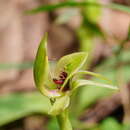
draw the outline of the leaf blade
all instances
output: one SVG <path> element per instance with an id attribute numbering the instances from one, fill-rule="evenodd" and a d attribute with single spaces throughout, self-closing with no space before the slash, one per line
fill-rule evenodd
<path id="1" fill-rule="evenodd" d="M 56 4 L 50 5 L 44 5 L 31 10 L 26 11 L 27 14 L 33 14 L 46 11 L 52 11 L 57 9 L 66 7 L 66 8 L 71 7 L 80 8 L 78 7 L 91 6 L 95 6 L 100 8 L 101 7 L 109 8 L 118 10 L 130 13 L 130 7 L 129 7 L 122 5 L 113 3 L 109 4 L 105 4 L 93 2 L 82 2 L 71 1 L 67 2 L 64 2 Z"/>
<path id="2" fill-rule="evenodd" d="M 32 92 L 30 93 L 16 93 L 0 96 L 0 117 L 3 117 L 1 118 L 0 119 L 0 126 L 2 126 L 19 119 L 32 114 L 36 113 L 47 114 L 51 106 L 49 99 L 44 96 L 43 97 L 40 93 Z"/>

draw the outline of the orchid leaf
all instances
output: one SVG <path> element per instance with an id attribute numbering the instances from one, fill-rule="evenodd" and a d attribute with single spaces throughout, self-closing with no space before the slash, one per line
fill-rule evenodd
<path id="1" fill-rule="evenodd" d="M 64 7 L 68 8 L 73 7 L 73 8 L 77 7 L 88 6 L 95 6 L 100 7 L 101 5 L 97 3 L 87 2 L 79 2 L 67 1 L 69 2 L 64 2 L 56 4 L 46 5 L 42 5 L 38 7 L 31 10 L 26 11 L 25 13 L 29 14 L 33 14 L 41 12 L 52 11 L 57 10 L 55 9 L 66 8 Z"/>
<path id="2" fill-rule="evenodd" d="M 70 97 L 68 95 L 64 95 L 64 96 L 57 98 L 55 102 L 51 108 L 49 112 L 49 114 L 54 116 L 60 114 L 61 113 L 69 106 L 70 102 Z"/>
<path id="3" fill-rule="evenodd" d="M 130 13 L 130 7 L 125 6 L 120 4 L 111 3 L 109 4 L 105 4 L 94 2 L 81 2 L 71 1 L 67 1 L 69 2 L 64 2 L 56 4 L 46 5 L 42 5 L 38 7 L 31 10 L 26 11 L 27 14 L 33 14 L 41 12 L 52 11 L 57 10 L 55 9 L 66 8 L 71 8 L 69 7 L 75 8 L 79 8 L 87 6 L 91 7 L 90 6 L 98 8 L 102 8 L 100 7 L 104 8 L 117 9 L 115 10 L 123 11 L 129 13 Z"/>
<path id="4" fill-rule="evenodd" d="M 44 96 L 43 96 L 39 93 L 33 92 L 29 92 L 31 93 L 14 93 L 3 95 L 0 96 L 0 126 L 2 126 L 20 119 L 27 116 L 38 113 L 39 114 L 47 114 L 49 110 L 51 107 L 51 105 L 48 98 Z"/>
<path id="5" fill-rule="evenodd" d="M 94 86 L 108 88 L 118 90 L 118 87 L 116 86 L 106 84 L 100 83 L 94 82 L 96 81 L 86 80 L 75 80 L 77 81 L 73 81 L 72 84 L 73 90 L 75 90 L 75 89 L 80 87 L 83 86 L 89 86 L 87 85 L 91 86 Z"/>
<path id="6" fill-rule="evenodd" d="M 51 90 L 51 91 L 48 89 L 46 88 L 50 86 L 50 85 L 54 85 L 50 82 L 52 81 L 49 79 L 52 79 L 48 77 L 50 77 L 49 72 L 49 64 L 47 54 L 47 34 L 42 40 L 40 43 L 37 53 L 34 64 L 34 79 L 36 86 L 40 91 L 42 94 L 47 96 L 51 98 L 52 97 L 56 97 L 61 95 L 56 91 L 58 90 Z"/>

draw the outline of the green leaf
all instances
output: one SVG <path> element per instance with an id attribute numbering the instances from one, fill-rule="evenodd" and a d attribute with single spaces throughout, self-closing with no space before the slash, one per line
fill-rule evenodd
<path id="1" fill-rule="evenodd" d="M 33 14 L 40 12 L 47 11 L 52 11 L 56 9 L 67 7 L 67 8 L 72 7 L 78 7 L 90 5 L 88 6 L 92 5 L 93 6 L 100 6 L 100 5 L 96 3 L 84 2 L 69 1 L 68 2 L 64 2 L 56 4 L 50 5 L 44 5 L 31 10 L 26 11 L 26 13 Z"/>
<path id="2" fill-rule="evenodd" d="M 67 73 L 67 77 L 64 83 L 61 87 L 62 90 L 63 88 L 66 84 L 72 75 L 80 69 L 82 68 L 87 59 L 88 54 L 84 52 L 78 52 L 80 53 L 75 53 L 68 55 L 65 56 L 61 58 L 57 64 L 55 73 L 56 73 L 57 76 L 59 76 L 61 72 L 65 72 L 64 71 Z"/>
<path id="3" fill-rule="evenodd" d="M 34 71 L 33 69 L 34 75 L 34 79 L 36 86 L 42 94 L 47 96 L 51 98 L 51 97 L 55 97 L 60 96 L 60 92 L 59 94 L 57 90 L 50 90 L 47 88 L 51 87 L 53 88 L 54 83 L 52 83 L 50 79 L 51 79 L 49 73 L 49 66 L 47 54 L 47 34 L 42 40 L 39 46 L 35 60 L 34 65 Z"/>
<path id="4" fill-rule="evenodd" d="M 44 5 L 28 11 L 26 11 L 26 13 L 33 14 L 40 12 L 47 11 L 52 11 L 56 9 L 67 7 L 67 8 L 72 7 L 77 7 L 75 8 L 80 7 L 89 6 L 102 7 L 114 9 L 130 13 L 130 8 L 126 6 L 118 4 L 113 4 L 115 3 L 105 5 L 105 4 L 98 3 L 94 2 L 96 3 L 92 2 L 81 2 L 71 1 L 67 1 L 69 2 L 64 2 L 56 4 L 50 5 Z"/>
<path id="5" fill-rule="evenodd" d="M 92 86 L 103 87 L 113 89 L 118 90 L 118 87 L 111 85 L 100 83 L 94 82 L 96 81 L 86 80 L 77 80 L 72 82 L 73 90 L 74 90 L 82 86 L 89 86 L 87 85 Z"/>
<path id="6" fill-rule="evenodd" d="M 130 7 L 129 6 L 125 6 L 120 4 L 110 3 L 112 4 L 104 5 L 102 6 L 109 8 L 114 9 L 125 12 L 130 13 Z"/>
<path id="7" fill-rule="evenodd" d="M 49 99 L 44 96 L 41 95 L 41 94 L 34 92 L 30 93 L 18 93 L 10 94 L 2 96 L 0 96 L 0 126 L 4 125 L 19 119 L 32 114 L 36 113 L 47 114 L 51 106 Z"/>
<path id="8" fill-rule="evenodd" d="M 64 96 L 57 98 L 55 102 L 51 108 L 49 112 L 49 114 L 54 116 L 60 114 L 69 106 L 70 102 L 70 97 L 68 95 L 64 95 Z"/>
<path id="9" fill-rule="evenodd" d="M 117 121 L 113 118 L 108 118 L 102 122 L 101 126 L 101 130 L 122 130 L 122 126 L 117 122 L 119 121 Z"/>

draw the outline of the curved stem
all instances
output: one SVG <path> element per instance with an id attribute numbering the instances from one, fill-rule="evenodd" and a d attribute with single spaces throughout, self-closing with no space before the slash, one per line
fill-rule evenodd
<path id="1" fill-rule="evenodd" d="M 65 110 L 65 111 L 61 113 L 61 114 L 57 116 L 58 123 L 60 128 L 60 130 L 72 130 L 72 126 L 68 116 L 68 110 Z"/>

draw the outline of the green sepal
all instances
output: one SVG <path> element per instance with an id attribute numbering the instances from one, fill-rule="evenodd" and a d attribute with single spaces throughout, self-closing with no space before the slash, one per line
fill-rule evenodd
<path id="1" fill-rule="evenodd" d="M 71 84 L 73 89 L 71 90 L 73 91 L 78 88 L 84 86 L 91 86 L 102 87 L 111 89 L 118 90 L 118 88 L 119 87 L 108 84 L 99 83 L 94 81 L 88 80 L 76 80 L 71 83 L 73 84 Z"/>
<path id="2" fill-rule="evenodd" d="M 49 70 L 49 64 L 47 54 L 47 34 L 46 34 L 43 39 L 42 39 L 38 48 L 38 49 L 34 63 L 34 68 L 33 66 L 34 70 L 33 71 L 34 75 L 34 79 L 36 86 L 42 94 L 49 97 L 49 98 L 61 96 L 61 94 L 56 90 L 49 90 L 49 87 L 52 87 L 52 89 L 54 84 L 51 81 Z"/>
<path id="3" fill-rule="evenodd" d="M 79 75 L 89 75 L 95 77 L 99 79 L 104 80 L 110 83 L 113 82 L 111 80 L 104 76 L 100 74 L 94 72 L 86 71 L 87 70 L 83 71 L 82 70 L 77 72 L 73 75 L 73 77 Z"/>
<path id="4" fill-rule="evenodd" d="M 61 58 L 57 64 L 55 72 L 57 76 L 59 76 L 61 72 L 65 72 L 67 73 L 67 77 L 64 83 L 61 87 L 61 91 L 62 90 L 68 81 L 73 75 L 75 73 L 82 68 L 86 61 L 88 56 L 88 53 L 84 52 L 77 52 L 79 53 L 75 53 L 67 55 Z"/>
<path id="5" fill-rule="evenodd" d="M 34 80 L 37 88 L 41 91 L 41 87 L 43 86 L 43 82 L 46 82 L 43 80 L 46 80 L 48 76 L 49 68 L 47 53 L 47 46 L 46 48 L 47 44 L 47 34 L 41 41 L 39 46 L 38 49 L 35 60 L 34 65 L 34 72 L 33 70 L 34 74 Z"/>

